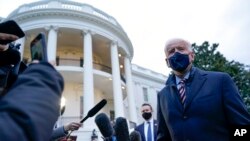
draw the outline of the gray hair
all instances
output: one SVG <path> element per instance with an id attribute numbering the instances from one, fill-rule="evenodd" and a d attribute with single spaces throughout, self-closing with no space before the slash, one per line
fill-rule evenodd
<path id="1" fill-rule="evenodd" d="M 193 51 L 191 43 L 189 41 L 179 38 L 174 38 L 169 40 L 168 40 L 165 45 L 164 51 L 166 52 L 168 47 L 173 44 L 180 43 L 178 42 L 183 42 L 184 43 L 186 47 L 189 47 L 187 48 L 191 51 Z"/>

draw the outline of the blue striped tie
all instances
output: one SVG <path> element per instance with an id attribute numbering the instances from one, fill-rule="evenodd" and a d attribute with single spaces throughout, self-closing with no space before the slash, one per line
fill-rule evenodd
<path id="1" fill-rule="evenodd" d="M 179 83 L 179 90 L 178 88 L 180 99 L 182 104 L 184 104 L 186 97 L 185 84 L 185 78 L 183 81 L 182 79 Z"/>
<path id="2" fill-rule="evenodd" d="M 147 137 L 147 141 L 152 141 L 152 135 L 151 130 L 151 126 L 150 122 L 148 122 L 148 126 Z"/>

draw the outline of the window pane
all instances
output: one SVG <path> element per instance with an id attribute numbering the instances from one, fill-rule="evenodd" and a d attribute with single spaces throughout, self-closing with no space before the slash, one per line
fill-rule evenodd
<path id="1" fill-rule="evenodd" d="M 143 93 L 144 101 L 148 102 L 148 89 L 144 87 L 143 88 Z"/>

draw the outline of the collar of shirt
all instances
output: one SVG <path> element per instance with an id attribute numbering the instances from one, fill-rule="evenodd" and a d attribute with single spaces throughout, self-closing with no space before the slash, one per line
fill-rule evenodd
<path id="1" fill-rule="evenodd" d="M 154 130 L 153 122 L 153 118 L 149 119 L 151 120 L 145 121 L 144 122 L 144 133 L 145 137 L 147 137 L 147 133 L 149 125 L 148 122 L 150 122 L 151 127 L 151 131 L 152 135 L 155 135 L 152 133 L 154 133 L 153 129 Z M 152 136 L 152 139 L 150 140 L 154 141 L 154 136 Z"/>
<path id="2" fill-rule="evenodd" d="M 175 76 L 176 80 L 176 85 L 178 86 L 180 81 L 183 80 L 177 76 Z M 186 81 L 189 77 L 190 73 L 190 71 L 186 73 L 184 77 L 185 80 L 186 78 Z"/>
<path id="3" fill-rule="evenodd" d="M 153 118 L 149 119 L 148 121 L 144 121 L 144 124 L 148 124 L 149 121 L 152 125 L 153 121 Z M 153 116 L 153 115 L 152 114 L 152 116 Z"/>

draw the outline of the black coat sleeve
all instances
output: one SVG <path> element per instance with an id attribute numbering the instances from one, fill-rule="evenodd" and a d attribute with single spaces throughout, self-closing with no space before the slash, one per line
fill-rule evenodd
<path id="1" fill-rule="evenodd" d="M 227 119 L 229 123 L 229 125 L 234 125 L 232 126 L 239 125 L 250 125 L 250 115 L 247 110 L 247 108 L 241 97 L 237 88 L 231 77 L 227 74 L 225 74 L 224 73 L 222 82 L 223 86 L 222 88 L 223 98 L 224 107 Z"/>
<path id="2" fill-rule="evenodd" d="M 64 126 L 61 126 L 57 128 L 54 128 L 51 136 L 50 141 L 54 141 L 63 137 L 67 136 L 68 132 L 67 133 L 64 129 Z"/>
<path id="3" fill-rule="evenodd" d="M 16 81 L 5 96 L 0 100 L 0 126 L 1 130 L 0 135 L 0 140 L 11 141 L 47 141 L 50 139 L 53 127 L 59 115 L 59 103 L 64 84 L 62 76 L 48 63 L 44 62 L 43 63 L 35 64 L 29 66 L 23 73 L 19 75 Z"/>

